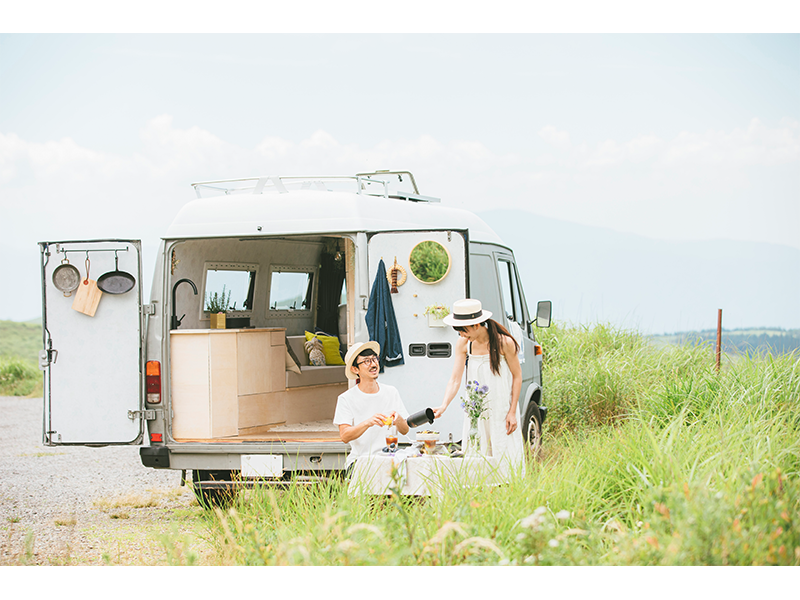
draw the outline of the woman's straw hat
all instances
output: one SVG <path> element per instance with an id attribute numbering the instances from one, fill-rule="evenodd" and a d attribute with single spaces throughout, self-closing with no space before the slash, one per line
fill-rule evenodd
<path id="1" fill-rule="evenodd" d="M 466 299 L 457 301 L 453 305 L 453 309 L 450 315 L 444 317 L 443 322 L 448 325 L 453 326 L 468 326 L 478 324 L 487 320 L 491 317 L 492 313 L 482 309 L 481 301 L 473 299 Z"/>

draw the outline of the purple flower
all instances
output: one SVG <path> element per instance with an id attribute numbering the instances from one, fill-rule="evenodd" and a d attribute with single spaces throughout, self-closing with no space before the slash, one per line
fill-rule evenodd
<path id="1" fill-rule="evenodd" d="M 488 393 L 489 389 L 488 385 L 482 385 L 476 380 L 469 380 L 466 385 L 466 398 L 462 399 L 461 405 L 471 420 L 476 420 L 483 417 L 484 413 L 489 409 L 485 404 L 485 398 Z"/>

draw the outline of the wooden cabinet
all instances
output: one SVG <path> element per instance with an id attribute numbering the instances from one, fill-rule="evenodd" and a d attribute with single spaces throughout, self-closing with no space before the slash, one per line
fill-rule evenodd
<path id="1" fill-rule="evenodd" d="M 285 387 L 285 329 L 202 330 L 170 331 L 170 353 L 171 397 L 173 417 L 172 434 L 175 439 L 207 439 L 237 436 L 239 432 L 239 404 L 242 397 L 283 391 Z"/>

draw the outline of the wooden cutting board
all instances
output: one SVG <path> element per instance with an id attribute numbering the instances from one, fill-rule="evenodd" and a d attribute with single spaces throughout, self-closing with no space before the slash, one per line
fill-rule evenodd
<path id="1" fill-rule="evenodd" d="M 92 317 L 95 315 L 101 297 L 103 293 L 98 287 L 96 281 L 89 279 L 82 279 L 79 285 L 72 305 L 72 309 Z"/>

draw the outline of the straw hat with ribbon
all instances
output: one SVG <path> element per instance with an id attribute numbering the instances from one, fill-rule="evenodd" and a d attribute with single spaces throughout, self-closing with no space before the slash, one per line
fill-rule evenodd
<path id="1" fill-rule="evenodd" d="M 490 318 L 492 313 L 482 309 L 481 301 L 473 299 L 465 299 L 454 302 L 451 314 L 443 318 L 443 322 L 448 325 L 456 327 L 457 326 L 463 327 L 482 323 Z"/>
<path id="2" fill-rule="evenodd" d="M 358 379 L 358 375 L 352 372 L 351 367 L 352 367 L 357 356 L 363 351 L 367 349 L 372 349 L 376 355 L 380 355 L 380 345 L 375 340 L 362 343 L 357 343 L 350 347 L 347 352 L 344 360 L 346 377 L 353 380 Z"/>

